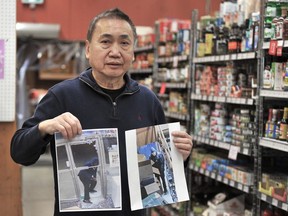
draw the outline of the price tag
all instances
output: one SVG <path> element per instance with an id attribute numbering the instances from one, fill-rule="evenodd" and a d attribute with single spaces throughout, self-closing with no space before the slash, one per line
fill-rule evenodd
<path id="1" fill-rule="evenodd" d="M 278 206 L 278 200 L 277 200 L 273 198 L 272 200 L 272 204 L 275 206 Z"/>
<path id="2" fill-rule="evenodd" d="M 200 168 L 200 173 L 203 174 L 204 173 L 204 169 L 202 168 Z"/>
<path id="3" fill-rule="evenodd" d="M 211 145 L 213 146 L 217 146 L 217 142 L 214 140 L 213 139 Z"/>
<path id="4" fill-rule="evenodd" d="M 244 56 L 242 53 L 238 53 L 240 54 L 237 54 L 237 60 L 239 60 L 243 59 L 243 55 Z"/>
<path id="5" fill-rule="evenodd" d="M 228 184 L 228 179 L 226 178 L 224 178 L 223 182 L 226 184 Z"/>
<path id="6" fill-rule="evenodd" d="M 248 186 L 244 186 L 244 189 L 243 187 L 244 192 L 248 193 L 249 191 L 249 187 Z"/>
<path id="7" fill-rule="evenodd" d="M 213 171 L 211 174 L 211 178 L 215 179 L 216 177 L 216 175 Z"/>
<path id="8" fill-rule="evenodd" d="M 241 104 L 241 98 L 235 98 L 235 101 L 237 104 Z"/>
<path id="9" fill-rule="evenodd" d="M 230 179 L 229 185 L 233 187 L 235 187 L 235 181 L 231 180 Z"/>
<path id="10" fill-rule="evenodd" d="M 264 201 L 266 201 L 267 200 L 267 196 L 266 195 L 262 193 L 261 195 L 261 199 Z"/>
<path id="11" fill-rule="evenodd" d="M 219 174 L 217 177 L 217 181 L 222 181 L 222 178 Z"/>
<path id="12" fill-rule="evenodd" d="M 240 150 L 240 147 L 238 146 L 231 145 L 230 148 L 228 156 L 228 158 L 233 160 L 237 160 L 237 157 Z"/>
<path id="13" fill-rule="evenodd" d="M 173 67 L 176 68 L 178 67 L 178 56 L 174 56 L 173 59 Z"/>
<path id="14" fill-rule="evenodd" d="M 205 175 L 208 176 L 209 176 L 210 172 L 207 170 L 205 170 Z"/>
<path id="15" fill-rule="evenodd" d="M 237 187 L 239 190 L 243 190 L 243 185 L 238 183 Z"/>
<path id="16" fill-rule="evenodd" d="M 225 97 L 220 97 L 222 96 L 218 97 L 218 102 L 225 102 Z"/>
<path id="17" fill-rule="evenodd" d="M 255 58 L 256 54 L 255 56 L 255 52 L 252 52 L 248 54 L 248 58 L 252 59 Z"/>
<path id="18" fill-rule="evenodd" d="M 243 150 L 243 154 L 245 155 L 249 155 L 249 149 L 245 148 Z"/>
<path id="19" fill-rule="evenodd" d="M 286 203 L 282 203 L 282 209 L 286 211 L 288 211 L 288 205 Z"/>

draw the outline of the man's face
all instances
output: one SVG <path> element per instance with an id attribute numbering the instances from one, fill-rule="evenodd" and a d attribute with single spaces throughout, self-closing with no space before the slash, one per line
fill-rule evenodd
<path id="1" fill-rule="evenodd" d="M 118 78 L 123 76 L 127 71 L 130 67 L 134 58 L 134 40 L 132 28 L 130 26 L 125 20 L 111 19 L 105 18 L 98 21 L 96 25 L 95 30 L 93 34 L 91 42 L 86 41 L 86 55 L 92 68 L 93 72 L 97 76 L 103 76 L 109 79 Z"/>

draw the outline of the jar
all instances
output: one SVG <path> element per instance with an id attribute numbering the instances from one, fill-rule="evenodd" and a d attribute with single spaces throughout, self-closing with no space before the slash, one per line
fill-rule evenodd
<path id="1" fill-rule="evenodd" d="M 265 23 L 264 26 L 264 41 L 270 41 L 271 37 L 272 39 L 273 33 L 272 24 L 270 23 Z"/>

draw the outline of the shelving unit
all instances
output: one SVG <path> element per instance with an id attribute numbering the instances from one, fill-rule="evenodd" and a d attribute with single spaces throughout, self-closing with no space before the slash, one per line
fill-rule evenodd
<path id="1" fill-rule="evenodd" d="M 247 158 L 247 160 L 253 163 L 253 171 L 255 179 L 253 185 L 246 185 L 226 177 L 216 172 L 212 172 L 197 165 L 191 162 L 189 166 L 188 182 L 191 184 L 191 176 L 197 174 L 204 175 L 205 177 L 226 185 L 227 189 L 232 188 L 242 192 L 248 196 L 251 201 L 251 210 L 253 215 L 256 215 L 257 201 L 257 186 L 256 188 L 258 167 L 257 166 L 257 137 L 258 131 L 256 130 L 258 118 L 256 114 L 255 115 L 254 120 L 249 127 L 254 133 L 254 137 L 248 147 L 247 146 L 240 144 L 240 146 L 236 146 L 230 142 L 226 142 L 222 140 L 218 140 L 207 135 L 195 134 L 195 112 L 198 104 L 208 104 L 209 106 L 215 104 L 223 104 L 227 107 L 230 107 L 229 112 L 234 108 L 254 110 L 256 113 L 257 107 L 257 93 L 249 97 L 246 96 L 238 97 L 227 95 L 204 94 L 196 91 L 196 77 L 198 76 L 197 71 L 198 67 L 205 67 L 206 65 L 219 67 L 231 62 L 236 65 L 248 65 L 246 72 L 254 71 L 254 78 L 251 84 L 250 88 L 253 88 L 255 92 L 258 85 L 257 80 L 258 74 L 256 73 L 259 60 L 259 56 L 257 50 L 243 53 L 233 53 L 218 55 L 212 55 L 201 57 L 196 56 L 196 46 L 197 29 L 196 24 L 198 13 L 196 9 L 192 13 L 192 20 L 194 20 L 194 25 L 192 24 L 191 35 L 194 35 L 194 40 L 192 46 L 191 76 L 190 117 L 190 132 L 192 135 L 195 147 L 194 148 L 206 146 L 212 149 L 212 154 L 217 151 L 226 152 L 228 159 L 234 158 L 236 163 L 238 158 L 241 156 L 241 160 Z M 193 212 L 193 204 L 191 204 L 188 212 Z M 249 67 L 252 65 L 256 65 L 253 70 Z M 194 192 L 192 184 L 190 190 Z M 237 155 L 230 156 L 235 153 Z"/>
<path id="2" fill-rule="evenodd" d="M 265 65 L 269 64 L 268 60 L 276 60 L 280 57 L 274 56 L 270 56 L 268 51 L 270 47 L 270 41 L 264 41 L 260 40 L 260 45 L 261 49 L 259 50 L 260 60 L 260 64 L 258 65 L 259 77 L 259 100 L 258 104 L 259 110 L 259 135 L 258 158 L 258 174 L 257 178 L 259 183 L 259 186 L 257 194 L 258 199 L 257 212 L 260 216 L 263 204 L 270 205 L 274 207 L 274 209 L 280 209 L 288 212 L 288 202 L 285 196 L 281 197 L 271 194 L 270 194 L 273 189 L 270 188 L 269 191 L 264 190 L 261 184 L 263 176 L 268 170 L 269 166 L 275 173 L 277 170 L 277 166 L 272 164 L 277 164 L 277 160 L 283 160 L 287 155 L 288 149 L 288 145 L 287 141 L 282 141 L 268 137 L 267 138 L 265 124 L 267 121 L 268 113 L 268 109 L 273 108 L 278 108 L 282 107 L 287 106 L 288 102 L 288 92 L 283 91 L 264 88 L 264 73 Z M 260 26 L 264 26 L 265 18 L 265 14 L 268 2 L 271 3 L 280 4 L 285 3 L 288 7 L 288 2 L 284 0 L 277 1 L 273 1 L 263 0 L 261 3 L 261 13 Z M 288 44 L 287 41 L 282 39 L 277 39 L 277 46 L 283 45 L 283 52 L 286 56 Z M 281 170 L 285 171 L 287 167 L 285 164 L 285 159 L 280 163 L 285 167 L 281 167 Z M 264 152 L 271 152 L 272 150 L 276 150 L 276 153 L 268 156 Z M 261 35 L 265 34 L 264 33 L 264 28 L 261 29 Z M 268 159 L 270 163 L 266 165 Z M 279 175 L 279 179 L 281 174 L 276 174 Z M 273 172 L 267 172 L 273 174 Z M 284 198 L 286 200 L 280 200 Z M 288 175 L 286 172 L 287 177 L 288 179 Z"/>
<path id="3" fill-rule="evenodd" d="M 158 20 L 155 25 L 156 38 L 155 39 L 155 59 L 153 75 L 153 90 L 158 96 L 164 109 L 165 115 L 167 118 L 168 122 L 176 121 L 180 121 L 181 125 L 187 129 L 190 118 L 188 110 L 189 106 L 189 101 L 188 93 L 190 88 L 189 79 L 189 60 L 190 60 L 187 49 L 183 48 L 181 51 L 180 45 L 189 44 L 190 36 L 186 34 L 189 33 L 190 29 L 174 29 L 173 32 L 168 30 L 162 30 L 169 26 L 169 22 L 175 22 L 173 23 L 180 26 L 181 20 L 166 20 L 164 21 Z M 160 30 L 161 26 L 160 26 L 162 21 L 162 25 L 167 25 Z"/>
<path id="4" fill-rule="evenodd" d="M 153 68 L 154 50 L 154 45 L 152 40 L 151 44 L 142 46 L 140 47 L 136 47 L 134 51 L 135 56 L 135 60 L 132 67 L 127 73 L 131 76 L 130 77 L 147 86 L 152 89 L 152 84 Z"/>

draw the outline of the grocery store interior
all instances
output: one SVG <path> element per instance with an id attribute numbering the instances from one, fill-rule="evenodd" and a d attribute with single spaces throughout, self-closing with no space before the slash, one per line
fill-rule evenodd
<path id="1" fill-rule="evenodd" d="M 24 0 L 10 1 L 0 0 L 0 149 L 1 153 L 0 173 L 0 203 L 1 215 L 14 216 L 50 216 L 54 214 L 54 192 L 53 165 L 49 147 L 41 156 L 36 163 L 28 166 L 15 163 L 10 156 L 10 144 L 15 131 L 21 128 L 25 120 L 32 116 L 37 106 L 50 87 L 64 80 L 76 77 L 90 65 L 85 56 L 85 43 L 88 26 L 91 19 L 105 10 L 116 7 L 128 14 L 137 28 L 137 42 L 134 49 L 135 59 L 127 73 L 130 77 L 153 91 L 159 100 L 164 110 L 167 123 L 179 122 L 183 130 L 190 134 L 193 140 L 193 149 L 184 168 L 189 197 L 188 201 L 169 204 L 164 202 L 146 209 L 146 216 L 288 216 L 288 38 L 288 0 L 204 0 L 200 1 L 184 0 L 180 1 L 172 0 L 161 1 L 147 0 L 143 2 L 128 0 L 123 1 L 63 0 Z M 169 192 L 176 186 L 168 181 Z M 164 193 L 160 191 L 160 197 L 164 197 Z"/>

